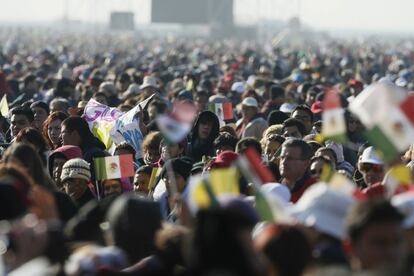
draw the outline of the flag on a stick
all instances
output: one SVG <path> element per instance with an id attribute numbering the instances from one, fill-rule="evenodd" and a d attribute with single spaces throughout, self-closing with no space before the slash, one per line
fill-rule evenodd
<path id="1" fill-rule="evenodd" d="M 103 157 L 94 159 L 96 180 L 116 179 L 124 177 L 130 177 L 134 175 L 134 169 L 133 158 L 131 154 L 126 154 L 128 155 L 123 155 Z"/>

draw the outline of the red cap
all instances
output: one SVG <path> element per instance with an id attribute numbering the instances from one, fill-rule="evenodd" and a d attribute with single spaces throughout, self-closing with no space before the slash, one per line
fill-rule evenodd
<path id="1" fill-rule="evenodd" d="M 323 102 L 321 101 L 315 101 L 311 106 L 311 111 L 315 114 L 317 114 L 323 112 Z"/>

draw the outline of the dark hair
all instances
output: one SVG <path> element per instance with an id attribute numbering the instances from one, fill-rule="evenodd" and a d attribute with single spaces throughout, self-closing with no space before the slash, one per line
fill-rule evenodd
<path id="1" fill-rule="evenodd" d="M 133 156 L 134 159 L 135 157 L 136 152 L 135 149 L 130 144 L 126 142 L 121 142 L 123 143 L 118 144 L 115 149 L 115 153 L 117 150 L 121 150 L 121 149 L 129 151 Z"/>
<path id="2" fill-rule="evenodd" d="M 41 101 L 35 101 L 37 102 L 33 102 L 30 106 L 31 110 L 32 109 L 36 107 L 37 107 L 41 108 L 45 110 L 48 115 L 49 113 L 49 107 L 45 102 Z"/>
<path id="3" fill-rule="evenodd" d="M 352 207 L 348 213 L 346 220 L 347 231 L 349 236 L 352 241 L 358 241 L 363 234 L 364 230 L 371 225 L 377 223 L 383 223 L 390 222 L 401 223 L 404 217 L 389 201 L 385 200 L 366 200 L 358 203 Z"/>
<path id="4" fill-rule="evenodd" d="M 285 120 L 289 119 L 289 116 L 285 113 L 279 110 L 272 110 L 274 111 L 270 112 L 267 118 L 267 121 L 269 126 L 277 124 L 283 124 Z"/>
<path id="5" fill-rule="evenodd" d="M 107 95 L 105 93 L 101 92 L 95 92 L 92 96 L 92 98 L 95 98 L 100 96 L 106 98 L 104 99 L 108 99 Z"/>
<path id="6" fill-rule="evenodd" d="M 150 176 L 151 176 L 153 167 L 149 165 L 145 165 L 140 167 L 136 170 L 135 174 L 142 173 L 146 174 Z"/>
<path id="7" fill-rule="evenodd" d="M 267 137 L 266 136 L 266 141 L 275 141 L 281 143 L 279 144 L 283 144 L 285 142 L 286 138 L 281 135 L 277 134 L 273 134 L 271 135 Z"/>
<path id="8" fill-rule="evenodd" d="M 26 117 L 30 123 L 34 121 L 34 115 L 31 109 L 28 108 L 16 107 L 11 110 L 11 115 L 22 115 Z"/>
<path id="9" fill-rule="evenodd" d="M 92 143 L 96 140 L 94 136 L 90 130 L 87 122 L 82 118 L 78 116 L 70 116 L 62 122 L 62 126 L 65 126 L 67 131 L 77 131 L 82 140 L 81 147 L 86 144 Z"/>
<path id="10" fill-rule="evenodd" d="M 312 248 L 310 243 L 306 236 L 298 227 L 289 225 L 279 225 L 271 224 L 265 228 L 259 236 L 255 240 L 256 247 L 263 253 L 278 272 L 283 276 L 297 276 L 302 275 L 307 265 L 311 259 Z"/>
<path id="11" fill-rule="evenodd" d="M 270 89 L 270 98 L 273 99 L 280 97 L 284 97 L 285 95 L 285 89 L 282 87 L 278 85 L 272 85 Z"/>
<path id="12" fill-rule="evenodd" d="M 301 133 L 302 137 L 306 135 L 306 129 L 304 125 L 300 120 L 294 118 L 290 118 L 286 120 L 285 120 L 283 124 L 283 128 L 282 131 L 283 131 L 288 127 L 296 127 L 300 133 Z"/>
<path id="13" fill-rule="evenodd" d="M 240 154 L 241 154 L 248 148 L 253 147 L 261 157 L 262 153 L 261 143 L 254 138 L 252 137 L 247 137 L 242 139 L 237 143 L 236 148 L 236 152 Z"/>
<path id="14" fill-rule="evenodd" d="M 303 105 L 299 105 L 295 107 L 291 114 L 292 114 L 296 111 L 303 111 L 307 112 L 310 116 L 311 122 L 313 122 L 314 116 L 314 115 L 310 108 L 306 105 L 302 104 Z"/>
<path id="15" fill-rule="evenodd" d="M 326 165 L 330 165 L 333 169 L 335 167 L 335 163 L 334 165 L 333 162 L 327 158 L 323 156 L 313 156 L 310 161 L 310 165 L 311 164 L 316 161 L 321 161 L 325 163 Z"/>
<path id="16" fill-rule="evenodd" d="M 326 147 L 321 147 L 317 149 L 315 153 L 315 154 L 320 152 L 323 151 L 329 151 L 333 156 L 335 160 L 334 160 L 336 165 L 337 161 L 337 157 L 336 153 L 332 148 Z"/>
<path id="17" fill-rule="evenodd" d="M 295 147 L 300 148 L 301 150 L 301 158 L 305 160 L 309 160 L 312 156 L 312 151 L 310 146 L 304 141 L 300 139 L 293 138 L 289 138 L 282 144 L 282 148 Z"/>
<path id="18" fill-rule="evenodd" d="M 43 124 L 43 128 L 42 132 L 43 136 L 48 144 L 50 149 L 55 149 L 54 145 L 53 144 L 48 135 L 48 128 L 51 122 L 52 122 L 56 120 L 60 120 L 63 122 L 67 117 L 68 119 L 68 115 L 60 111 L 56 111 L 56 112 L 51 113 L 44 122 Z"/>
<path id="19" fill-rule="evenodd" d="M 228 125 L 223 125 L 225 126 L 220 127 L 219 132 L 222 133 L 227 133 L 233 136 L 237 137 L 236 131 L 232 127 Z"/>
<path id="20" fill-rule="evenodd" d="M 2 159 L 5 163 L 9 162 L 11 157 L 16 157 L 22 164 L 29 174 L 37 184 L 47 188 L 50 190 L 55 190 L 56 188 L 53 182 L 46 173 L 46 172 L 40 157 L 34 148 L 34 147 L 28 144 L 20 143 L 14 143 L 8 147 L 4 154 Z"/>
<path id="21" fill-rule="evenodd" d="M 156 109 L 158 114 L 162 114 L 166 112 L 168 108 L 168 106 L 166 102 L 158 100 L 155 100 L 151 102 L 150 101 L 149 106 L 155 106 Z"/>
<path id="22" fill-rule="evenodd" d="M 28 127 L 19 131 L 19 132 L 16 137 L 16 142 L 25 142 L 25 140 L 32 145 L 36 149 L 40 156 L 45 166 L 46 164 L 46 158 L 44 155 L 48 148 L 45 140 L 41 133 L 36 129 L 32 127 Z"/>
<path id="23" fill-rule="evenodd" d="M 30 75 L 25 76 L 23 82 L 25 87 L 30 83 L 35 81 L 36 80 L 36 76 L 32 74 L 28 74 Z"/>
<path id="24" fill-rule="evenodd" d="M 239 140 L 238 138 L 226 132 L 222 133 L 220 133 L 218 137 L 214 140 L 214 147 L 217 149 L 221 147 L 227 146 L 231 147 L 233 151 L 235 150 L 236 146 L 236 145 Z"/>

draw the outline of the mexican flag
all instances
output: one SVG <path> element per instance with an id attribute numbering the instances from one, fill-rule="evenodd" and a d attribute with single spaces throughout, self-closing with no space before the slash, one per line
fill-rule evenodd
<path id="1" fill-rule="evenodd" d="M 350 111 L 357 115 L 361 121 L 365 126 L 367 130 L 366 137 L 373 146 L 380 151 L 382 159 L 388 162 L 398 157 L 400 153 L 406 150 L 414 140 L 414 95 L 407 96 L 406 91 L 392 84 L 384 83 L 377 83 L 366 88 L 349 106 Z"/>
<path id="2" fill-rule="evenodd" d="M 98 180 L 115 179 L 125 177 L 130 177 L 134 175 L 134 169 L 133 158 L 131 154 L 126 155 L 110 156 L 107 157 L 95 158 L 94 160 L 96 179 Z"/>
<path id="3" fill-rule="evenodd" d="M 342 108 L 340 98 L 336 89 L 330 89 L 325 91 L 324 99 L 323 103 L 324 111 L 322 115 L 322 136 L 326 139 L 342 143 L 346 142 L 346 124 L 344 116 L 344 111 Z"/>
<path id="4" fill-rule="evenodd" d="M 194 104 L 190 102 L 176 102 L 174 106 L 172 113 L 168 115 L 164 115 L 164 114 L 157 116 L 156 120 L 158 127 L 161 132 L 163 136 L 169 143 L 173 144 L 181 142 L 188 134 L 191 130 L 197 112 Z"/>
<path id="5" fill-rule="evenodd" d="M 231 101 L 226 103 L 210 103 L 208 109 L 214 113 L 216 114 L 219 119 L 219 120 L 224 121 L 228 120 L 233 119 L 233 110 Z"/>
<path id="6" fill-rule="evenodd" d="M 258 213 L 262 221 L 275 222 L 278 216 L 278 212 L 275 204 L 273 204 L 271 199 L 265 194 L 260 190 L 260 186 L 265 183 L 271 182 L 275 182 L 274 178 L 270 171 L 263 165 L 259 155 L 254 148 L 248 148 L 242 156 L 237 159 L 236 164 L 240 172 L 247 180 L 249 182 L 253 184 L 253 186 L 255 197 L 255 206 Z"/>

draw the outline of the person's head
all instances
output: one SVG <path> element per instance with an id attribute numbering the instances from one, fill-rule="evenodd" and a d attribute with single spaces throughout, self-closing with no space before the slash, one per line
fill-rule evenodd
<path id="1" fill-rule="evenodd" d="M 264 151 L 269 161 L 275 158 L 276 157 L 276 153 L 280 150 L 279 149 L 285 140 L 285 139 L 283 136 L 275 134 L 274 134 L 267 137 L 266 140 L 264 148 Z"/>
<path id="2" fill-rule="evenodd" d="M 68 100 L 63 98 L 54 98 L 49 104 L 50 113 L 51 113 L 59 111 L 64 113 L 68 113 L 68 110 L 70 106 Z"/>
<path id="3" fill-rule="evenodd" d="M 225 125 L 221 127 L 220 128 L 219 130 L 220 134 L 223 133 L 227 133 L 233 136 L 237 137 L 237 136 L 235 129 L 231 126 L 229 125 Z"/>
<path id="4" fill-rule="evenodd" d="M 62 145 L 70 145 L 81 146 L 87 142 L 93 141 L 95 139 L 86 121 L 82 118 L 78 116 L 71 116 L 66 119 L 62 122 L 61 135 Z"/>
<path id="5" fill-rule="evenodd" d="M 253 147 L 260 157 L 262 154 L 262 148 L 260 142 L 255 139 L 256 138 L 250 137 L 245 137 L 247 138 L 242 138 L 236 145 L 236 153 L 241 154 L 243 154 L 247 148 Z"/>
<path id="6" fill-rule="evenodd" d="M 279 168 L 280 170 L 281 176 L 290 182 L 294 182 L 304 175 L 308 168 L 310 163 L 311 153 L 311 148 L 307 143 L 302 140 L 296 139 L 287 139 L 282 145 Z"/>
<path id="7" fill-rule="evenodd" d="M 48 147 L 44 138 L 40 132 L 36 129 L 32 127 L 28 127 L 21 130 L 16 137 L 15 141 L 18 142 L 27 143 L 32 145 L 37 151 L 41 156 L 43 161 L 46 161 L 44 155 L 48 148 Z"/>
<path id="8" fill-rule="evenodd" d="M 255 238 L 254 241 L 255 249 L 264 254 L 266 260 L 269 265 L 272 272 L 270 275 L 298 276 L 302 274 L 311 259 L 311 245 L 305 234 L 296 226 L 271 224 L 266 226 Z"/>
<path id="9" fill-rule="evenodd" d="M 55 149 L 60 146 L 62 145 L 61 136 L 60 138 L 61 132 L 61 127 L 62 123 L 68 116 L 68 115 L 62 112 L 53 112 L 48 116 L 43 125 L 43 133 L 42 131 L 43 136 L 51 149 Z"/>
<path id="10" fill-rule="evenodd" d="M 12 135 L 12 137 L 16 137 L 20 130 L 24 128 L 32 126 L 34 120 L 34 116 L 33 111 L 27 108 L 17 107 L 11 110 L 11 117 L 10 121 L 11 125 L 10 124 Z"/>
<path id="11" fill-rule="evenodd" d="M 168 110 L 168 106 L 166 102 L 159 100 L 154 100 L 148 105 L 148 109 L 149 121 L 150 121 L 154 120 L 157 116 L 166 113 Z"/>
<path id="12" fill-rule="evenodd" d="M 283 124 L 283 122 L 289 118 L 289 116 L 285 113 L 279 110 L 275 110 L 271 112 L 270 112 L 268 116 L 267 121 L 269 126 Z"/>
<path id="13" fill-rule="evenodd" d="M 194 136 L 201 140 L 214 142 L 212 141 L 218 136 L 219 130 L 219 123 L 217 115 L 210 111 L 205 111 L 199 114 L 195 124 L 195 127 L 193 131 L 197 133 L 192 133 L 193 135 Z"/>
<path id="14" fill-rule="evenodd" d="M 278 85 L 272 85 L 270 88 L 270 99 L 277 104 L 281 105 L 285 100 L 285 89 L 282 87 Z"/>
<path id="15" fill-rule="evenodd" d="M 285 121 L 284 120 L 282 131 L 284 137 L 287 138 L 291 137 L 301 139 L 306 135 L 306 129 L 302 122 L 298 120 L 293 118 L 290 118 Z"/>
<path id="16" fill-rule="evenodd" d="M 162 139 L 160 144 L 161 158 L 165 161 L 168 157 L 169 159 L 179 157 L 185 153 L 185 151 L 187 144 L 187 140 L 185 137 L 184 140 L 177 144 L 172 144 L 167 142 L 166 140 Z"/>
<path id="17" fill-rule="evenodd" d="M 121 180 L 119 179 L 107 179 L 102 181 L 102 184 L 104 192 L 104 196 L 107 197 L 111 196 L 118 195 L 122 194 L 122 189 Z"/>
<path id="18" fill-rule="evenodd" d="M 334 170 L 335 167 L 332 161 L 323 156 L 314 156 L 310 161 L 310 172 L 313 177 L 317 179 L 319 179 L 322 173 L 324 166 L 329 166 L 331 170 Z"/>
<path id="19" fill-rule="evenodd" d="M 226 150 L 235 151 L 236 145 L 238 141 L 238 138 L 228 133 L 221 133 L 214 141 L 214 146 L 216 150 L 216 155 L 218 155 L 222 152 Z"/>
<path id="20" fill-rule="evenodd" d="M 134 160 L 136 152 L 134 148 L 128 143 L 127 142 L 123 142 L 119 144 L 115 147 L 114 155 L 126 155 L 131 154 L 133 157 Z"/>
<path id="21" fill-rule="evenodd" d="M 291 118 L 294 118 L 302 122 L 306 129 L 306 133 L 308 133 L 311 131 L 313 124 L 313 114 L 309 107 L 305 105 L 298 105 L 300 106 L 296 106 L 291 115 Z"/>
<path id="22" fill-rule="evenodd" d="M 32 90 L 32 92 L 37 92 L 38 86 L 39 88 L 38 84 L 36 80 L 36 76 L 32 74 L 30 74 L 26 76 L 25 77 L 23 80 L 24 89 L 28 90 Z"/>
<path id="23" fill-rule="evenodd" d="M 337 160 L 337 156 L 335 152 L 332 148 L 326 147 L 321 147 L 317 149 L 314 155 L 315 156 L 317 157 L 322 156 L 329 160 L 334 164 L 334 168 L 336 168 Z"/>
<path id="24" fill-rule="evenodd" d="M 19 166 L 32 177 L 36 184 L 38 184 L 52 190 L 55 188 L 45 171 L 44 164 L 41 159 L 39 155 L 32 145 L 21 143 L 16 142 L 9 146 L 5 152 L 2 158 L 3 162 L 9 164 L 13 164 Z"/>
<path id="25" fill-rule="evenodd" d="M 241 106 L 241 111 L 242 117 L 245 121 L 249 121 L 255 117 L 258 112 L 258 103 L 256 99 L 252 97 L 247 97 L 242 101 Z"/>
<path id="26" fill-rule="evenodd" d="M 93 94 L 92 98 L 99 103 L 103 104 L 104 105 L 108 105 L 108 98 L 105 93 L 101 92 L 97 92 Z"/>
<path id="27" fill-rule="evenodd" d="M 61 182 L 64 188 L 66 193 L 72 198 L 76 200 L 83 196 L 83 195 L 88 188 L 87 186 L 91 179 L 90 165 L 84 160 L 80 158 L 75 158 L 68 161 L 63 165 L 62 169 L 61 178 Z"/>
<path id="28" fill-rule="evenodd" d="M 208 102 L 209 96 L 208 97 L 208 92 L 204 90 L 199 90 L 195 95 L 195 99 L 194 101 L 197 107 L 199 112 L 206 110 Z"/>
<path id="29" fill-rule="evenodd" d="M 47 104 L 45 102 L 41 101 L 36 101 L 30 105 L 30 108 L 34 114 L 34 121 L 33 123 L 34 127 L 40 131 L 42 131 L 44 121 L 45 121 L 49 114 L 49 108 Z"/>
<path id="30" fill-rule="evenodd" d="M 146 165 L 151 165 L 155 163 L 160 159 L 161 155 L 160 146 L 162 138 L 162 134 L 158 131 L 154 131 L 146 135 L 144 139 L 142 144 L 143 156 L 144 161 Z"/>
<path id="31" fill-rule="evenodd" d="M 385 172 L 383 159 L 382 161 L 375 152 L 374 147 L 367 147 L 363 152 L 359 159 L 358 164 L 358 169 L 361 173 L 363 177 L 364 181 L 367 186 L 370 186 L 383 180 Z"/>
<path id="32" fill-rule="evenodd" d="M 82 156 L 82 152 L 80 148 L 76 146 L 68 145 L 64 146 L 62 146 L 54 150 L 49 157 L 48 163 L 49 173 L 49 174 L 55 182 L 55 183 L 60 189 L 62 186 L 60 180 L 61 173 L 63 165 L 70 159 L 77 158 L 81 158 Z"/>
<path id="33" fill-rule="evenodd" d="M 189 178 L 192 167 L 192 163 L 188 159 L 184 158 L 172 158 L 174 159 L 167 160 L 163 167 L 163 171 L 161 173 L 163 179 L 166 184 L 167 192 L 171 195 L 174 188 L 173 185 L 176 185 L 177 191 L 178 193 L 182 193 L 186 187 L 188 178 Z M 167 166 L 172 166 L 174 173 L 174 179 L 170 179 L 170 176 L 167 171 Z"/>
<path id="34" fill-rule="evenodd" d="M 403 239 L 403 231 L 402 226 L 403 216 L 389 201 L 381 200 L 370 200 L 363 201 L 355 205 L 348 213 L 346 223 L 350 246 L 351 262 L 351 266 L 356 270 L 398 269 L 404 260 L 405 250 Z"/>
<path id="35" fill-rule="evenodd" d="M 134 185 L 134 192 L 138 193 L 147 194 L 149 193 L 149 188 L 150 190 L 149 184 L 152 172 L 153 167 L 148 165 L 143 166 L 139 167 L 135 173 L 133 185 Z"/>

